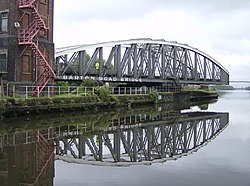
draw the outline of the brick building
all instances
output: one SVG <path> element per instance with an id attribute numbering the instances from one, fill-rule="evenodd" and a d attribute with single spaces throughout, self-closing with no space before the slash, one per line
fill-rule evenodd
<path id="1" fill-rule="evenodd" d="M 46 68 L 50 70 L 52 65 L 54 56 L 53 31 L 53 14 L 54 0 L 1 0 L 0 3 L 0 72 L 4 72 L 3 79 L 4 83 L 26 84 L 31 84 L 39 79 L 39 75 L 47 72 Z"/>

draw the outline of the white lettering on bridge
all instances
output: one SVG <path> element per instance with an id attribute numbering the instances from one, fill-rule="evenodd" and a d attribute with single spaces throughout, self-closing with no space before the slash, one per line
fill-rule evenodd
<path id="1" fill-rule="evenodd" d="M 57 77 L 58 79 L 69 80 L 96 80 L 103 81 L 120 82 L 142 82 L 141 78 L 121 77 L 122 78 L 114 77 L 108 77 L 92 76 L 67 76 L 66 75 Z"/>

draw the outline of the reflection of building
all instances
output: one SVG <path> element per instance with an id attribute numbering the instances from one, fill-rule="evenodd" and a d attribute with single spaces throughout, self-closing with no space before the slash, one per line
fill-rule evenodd
<path id="1" fill-rule="evenodd" d="M 11 134 L 0 136 L 1 138 L 0 142 L 3 147 L 1 148 L 0 159 L 1 164 L 0 169 L 0 181 L 1 185 L 23 185 L 21 186 L 30 185 L 28 186 L 35 185 L 53 185 L 54 171 L 54 160 L 53 139 L 51 142 L 45 139 L 43 135 L 38 131 L 28 131 L 24 132 L 19 132 Z"/>
<path id="2" fill-rule="evenodd" d="M 2 150 L 4 149 L 1 149 L 0 154 L 0 183 L 3 185 L 8 185 L 8 171 L 7 166 L 8 162 L 7 153 Z"/>
<path id="3" fill-rule="evenodd" d="M 42 69 L 41 59 L 46 61 L 50 64 L 52 64 L 54 47 L 53 42 L 53 0 L 1 0 L 0 3 L 0 71 L 9 72 L 4 76 L 4 80 L 10 82 L 29 83 L 36 80 Z M 37 67 L 40 62 L 40 66 L 38 69 Z"/>
<path id="4" fill-rule="evenodd" d="M 147 115 L 142 115 L 120 118 L 111 122 L 116 124 L 103 131 L 97 131 L 87 137 L 81 130 L 72 129 L 72 127 L 68 127 L 69 130 L 62 133 L 58 134 L 57 145 L 57 158 L 69 162 L 98 165 L 121 166 L 125 166 L 137 164 L 150 164 L 156 162 L 164 162 L 170 160 L 174 160 L 194 152 L 205 145 L 217 136 L 228 124 L 229 114 L 227 113 L 199 112 L 192 112 L 190 113 L 184 113 L 175 115 L 171 114 L 161 114 L 153 116 Z M 59 132 L 64 130 L 59 128 Z"/>

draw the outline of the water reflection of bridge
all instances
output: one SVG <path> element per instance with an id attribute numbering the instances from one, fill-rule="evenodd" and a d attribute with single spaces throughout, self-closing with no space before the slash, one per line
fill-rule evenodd
<path id="1" fill-rule="evenodd" d="M 10 184 L 33 185 L 40 184 L 53 185 L 54 169 L 54 153 L 56 154 L 56 158 L 69 162 L 98 165 L 125 166 L 136 164 L 148 164 L 176 159 L 182 156 L 187 155 L 197 150 L 205 145 L 217 136 L 228 124 L 229 113 L 201 112 L 193 112 L 181 113 L 180 111 L 164 110 L 152 111 L 134 111 L 129 113 L 117 114 L 105 114 L 102 117 L 98 115 L 80 116 L 82 115 L 66 117 L 60 120 L 53 118 L 48 119 L 50 125 L 46 126 L 43 119 L 40 126 L 26 129 L 30 122 L 40 122 L 37 120 L 27 121 L 23 129 L 10 129 L 4 133 L 0 132 L 0 182 L 6 185 Z M 52 148 L 53 143 L 57 145 L 53 154 Z"/>
<path id="2" fill-rule="evenodd" d="M 87 137 L 81 130 L 74 128 L 73 131 L 70 127 L 62 132 L 62 129 L 58 130 L 56 141 L 57 145 L 56 153 L 58 158 L 68 162 L 72 162 L 85 164 L 104 165 L 111 165 L 125 166 L 135 164 L 148 164 L 156 162 L 164 162 L 168 160 L 176 159 L 182 156 L 190 154 L 205 145 L 217 136 L 228 124 L 228 113 L 217 113 L 195 112 L 193 113 L 184 113 L 178 116 L 174 115 L 159 115 L 153 118 L 146 115 L 137 122 L 135 122 L 135 118 L 128 117 L 120 118 L 119 121 L 114 121 L 115 125 L 111 126 L 105 130 L 101 130 Z"/>

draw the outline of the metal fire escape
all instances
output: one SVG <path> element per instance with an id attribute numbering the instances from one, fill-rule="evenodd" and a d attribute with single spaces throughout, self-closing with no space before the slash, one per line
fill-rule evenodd
<path id="1" fill-rule="evenodd" d="M 39 96 L 41 92 L 50 80 L 51 80 L 52 87 L 54 87 L 54 82 L 55 74 L 49 62 L 49 58 L 46 54 L 46 50 L 39 44 L 38 37 L 39 32 L 43 30 L 49 30 L 48 21 L 47 19 L 43 18 L 40 14 L 38 10 L 38 0 L 19 0 L 19 9 L 25 11 L 30 11 L 33 18 L 33 20 L 28 27 L 28 28 L 19 30 L 19 45 L 23 45 L 30 46 L 34 55 L 35 56 L 36 56 L 39 61 L 40 71 L 40 75 L 39 75 L 34 83 L 33 96 L 35 96 L 39 97 Z"/>

